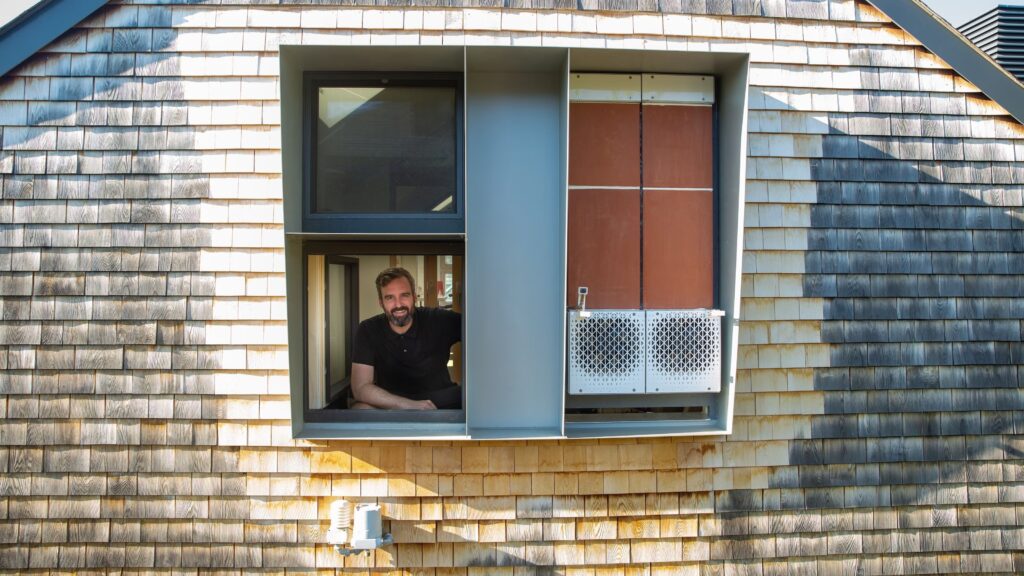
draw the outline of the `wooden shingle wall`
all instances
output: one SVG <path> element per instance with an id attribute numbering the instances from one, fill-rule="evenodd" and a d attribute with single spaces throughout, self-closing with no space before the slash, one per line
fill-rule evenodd
<path id="1" fill-rule="evenodd" d="M 368 8 L 283 2 L 195 4 L 115 2 L 0 81 L 0 572 L 225 574 L 322 570 L 425 575 L 892 574 L 1024 571 L 1024 394 L 1020 391 L 1024 308 L 1024 129 L 867 4 L 850 0 L 697 0 L 513 4 L 509 6 Z M 751 52 L 751 97 L 742 343 L 734 433 L 729 438 L 497 443 L 295 442 L 289 427 L 281 211 L 277 46 L 291 44 L 509 44 Z M 369 556 L 342 558 L 321 543 L 329 502 L 338 497 L 381 502 L 397 544 Z"/>

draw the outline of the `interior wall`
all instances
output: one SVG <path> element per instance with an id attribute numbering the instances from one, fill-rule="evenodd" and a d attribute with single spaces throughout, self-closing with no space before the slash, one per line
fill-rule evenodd
<path id="1" fill-rule="evenodd" d="M 391 266 L 390 256 L 384 255 L 363 255 L 358 257 L 359 263 L 359 311 L 360 321 L 382 313 L 377 292 L 375 281 L 379 272 Z"/>
<path id="2" fill-rule="evenodd" d="M 327 278 L 328 282 L 328 322 L 330 353 L 329 364 L 329 385 L 336 383 L 345 377 L 348 360 L 347 354 L 346 327 L 349 320 L 345 313 L 346 302 L 349 296 L 348 289 L 343 266 L 335 265 L 329 265 Z"/>

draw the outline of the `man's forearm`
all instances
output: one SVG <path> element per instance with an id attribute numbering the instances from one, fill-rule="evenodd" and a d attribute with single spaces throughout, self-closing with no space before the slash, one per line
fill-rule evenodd
<path id="1" fill-rule="evenodd" d="M 353 395 L 356 400 L 380 409 L 414 409 L 421 408 L 421 403 L 404 397 L 393 394 L 374 384 L 370 383 L 364 383 L 357 386 L 353 386 Z"/>

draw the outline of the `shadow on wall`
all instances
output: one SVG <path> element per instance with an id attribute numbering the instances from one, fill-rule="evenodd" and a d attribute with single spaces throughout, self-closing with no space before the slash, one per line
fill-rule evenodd
<path id="1" fill-rule="evenodd" d="M 825 299 L 822 341 L 832 344 L 830 367 L 815 371 L 815 388 L 825 392 L 825 414 L 812 419 L 812 439 L 791 441 L 790 467 L 778 468 L 771 479 L 772 488 L 803 488 L 783 493 L 781 507 L 814 508 L 951 504 L 968 502 L 968 482 L 985 481 L 982 461 L 1021 457 L 1024 443 L 1004 435 L 1024 433 L 1024 402 L 1018 368 L 1024 361 L 1021 324 L 1024 317 L 1024 165 L 1014 161 L 1013 137 L 1021 137 L 1019 127 L 999 129 L 1003 120 L 967 115 L 963 94 L 958 109 L 946 109 L 943 114 L 900 112 L 904 109 L 929 110 L 929 94 L 874 92 L 854 95 L 858 110 L 875 110 L 870 113 L 829 113 L 827 124 L 807 127 L 822 135 L 821 158 L 811 160 L 811 178 L 816 182 L 817 200 L 810 208 L 811 225 L 805 257 L 804 296 Z M 788 121 L 804 126 L 808 117 L 765 95 L 766 107 L 778 110 L 763 115 L 763 125 L 750 130 L 789 133 Z M 991 138 L 971 138 L 972 133 L 992 134 Z"/>
<path id="2" fill-rule="evenodd" d="M 210 178 L 204 173 L 184 93 L 177 54 L 168 52 L 175 40 L 170 7 L 107 6 L 89 18 L 115 28 L 77 28 L 49 47 L 53 52 L 38 54 L 0 80 L 1 165 L 8 161 L 12 172 L 2 177 L 2 198 L 13 202 L 13 223 L 0 226 L 1 252 L 12 270 L 4 275 L 4 323 L 11 323 L 4 344 L 54 347 L 36 351 L 26 363 L 13 355 L 9 367 L 10 382 L 31 383 L 33 392 L 55 393 L 44 389 L 47 370 L 59 370 L 61 393 L 213 393 L 212 374 L 193 371 L 245 366 L 245 346 L 206 348 L 206 320 L 213 318 L 213 296 L 246 295 L 246 280 L 240 273 L 227 280 L 238 289 L 217 285 L 220 275 L 202 270 L 202 248 L 231 245 L 210 226 L 200 225 L 200 200 L 210 196 Z M 62 324 L 68 320 L 87 321 L 87 333 Z M 38 308 L 38 298 L 51 296 L 49 313 Z M 95 370 L 138 370 L 126 374 L 99 373 Z M 153 371 L 174 369 L 175 375 Z"/>
<path id="3" fill-rule="evenodd" d="M 757 133 L 822 133 L 821 158 L 812 160 L 810 177 L 817 186 L 805 259 L 804 296 L 826 299 L 822 338 L 832 344 L 831 368 L 816 370 L 815 386 L 825 393 L 825 415 L 813 418 L 812 439 L 792 441 L 789 466 L 772 470 L 771 487 L 807 489 L 785 492 L 783 507 L 832 507 L 965 502 L 973 462 L 1021 456 L 1020 441 L 1005 435 L 1024 432 L 1024 400 L 1018 368 L 1024 361 L 1021 327 L 1024 308 L 1024 228 L 1021 197 L 1024 169 L 1005 140 L 969 138 L 973 130 L 997 134 L 996 120 L 965 116 L 967 96 L 873 91 L 853 95 L 857 108 L 873 113 L 829 113 L 826 125 L 807 126 L 809 116 L 765 95 Z M 32 295 L 87 299 L 104 295 L 117 304 L 92 305 L 92 322 L 158 317 L 170 330 L 143 332 L 142 343 L 187 344 L 185 322 L 207 318 L 213 277 L 189 272 L 199 268 L 200 248 L 213 244 L 212 232 L 198 225 L 198 199 L 209 196 L 182 87 L 180 61 L 170 50 L 176 37 L 167 6 L 110 6 L 91 17 L 106 20 L 114 29 L 78 29 L 59 41 L 77 50 L 38 55 L 0 82 L 4 120 L 1 155 L 14 150 L 13 174 L 4 177 L 3 198 L 14 201 L 14 224 L 1 228 L 19 287 L 4 302 L 6 319 L 25 320 Z M 720 510 L 762 509 L 755 491 L 732 491 Z M 196 353 L 182 355 L 181 370 L 223 367 L 221 360 Z M 197 310 L 178 295 L 186 281 Z M 50 366 L 64 369 L 62 355 Z M 26 342 L 50 341 L 30 334 Z M 151 305 L 164 310 L 139 313 Z"/>

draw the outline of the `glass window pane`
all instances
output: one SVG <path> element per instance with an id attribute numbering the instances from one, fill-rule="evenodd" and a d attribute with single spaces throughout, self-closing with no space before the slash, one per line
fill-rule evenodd
<path id="1" fill-rule="evenodd" d="M 316 131 L 316 179 L 313 211 L 320 213 L 455 213 L 456 171 L 456 89 L 451 87 L 320 87 L 318 98 L 318 119 Z"/>

